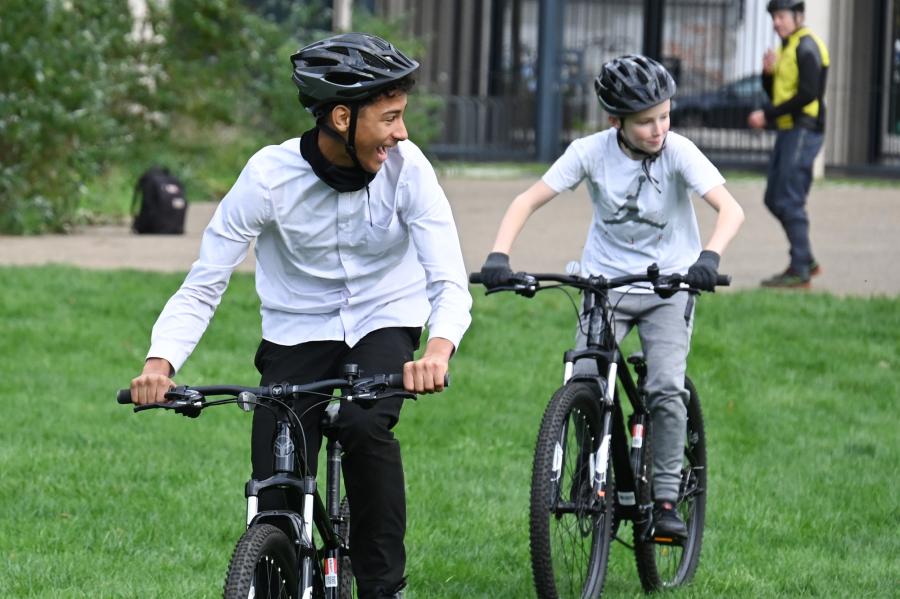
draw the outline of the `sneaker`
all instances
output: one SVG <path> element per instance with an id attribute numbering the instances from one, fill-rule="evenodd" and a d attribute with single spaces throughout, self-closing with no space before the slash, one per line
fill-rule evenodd
<path id="1" fill-rule="evenodd" d="M 774 288 L 808 288 L 810 285 L 810 275 L 812 271 L 812 266 L 809 274 L 804 275 L 796 271 L 789 267 L 783 272 L 762 281 L 760 286 Z M 815 268 L 820 271 L 820 266 L 816 263 Z"/>
<path id="2" fill-rule="evenodd" d="M 809 265 L 809 271 L 810 277 L 812 277 L 820 275 L 822 271 L 820 264 L 814 259 L 812 259 Z"/>
<path id="3" fill-rule="evenodd" d="M 683 520 L 677 510 L 675 503 L 668 501 L 657 501 L 654 506 L 653 515 L 654 528 L 653 533 L 654 539 L 671 541 L 676 540 L 682 540 L 687 538 L 687 528 Z"/>

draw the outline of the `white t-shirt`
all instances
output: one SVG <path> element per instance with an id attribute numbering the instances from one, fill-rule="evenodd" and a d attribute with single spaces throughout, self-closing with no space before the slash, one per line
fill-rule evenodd
<path id="1" fill-rule="evenodd" d="M 164 357 L 178 370 L 200 340 L 226 288 L 233 269 L 244 259 L 252 241 L 256 241 L 256 288 L 261 302 L 262 338 L 282 346 L 311 341 L 342 340 L 352 347 L 369 332 L 386 327 L 429 325 L 429 336 L 447 338 L 457 347 L 470 322 L 471 298 L 457 233 L 449 204 L 428 160 L 411 141 L 402 141 L 388 151 L 388 158 L 368 188 L 340 194 L 318 178 L 301 154 L 299 138 L 261 149 L 248 162 L 230 192 L 223 198 L 203 235 L 199 256 L 181 287 L 168 302 L 153 329 L 149 357 Z"/>
<path id="2" fill-rule="evenodd" d="M 601 275 L 608 278 L 646 272 L 647 267 L 655 262 L 663 274 L 685 273 L 698 257 L 702 248 L 696 219 L 691 199 L 691 192 L 703 195 L 713 188 L 724 183 L 724 179 L 716 168 L 689 139 L 669 131 L 662 154 L 650 164 L 650 174 L 655 181 L 649 181 L 642 168 L 642 161 L 629 158 L 618 145 L 615 127 L 574 141 L 541 179 L 557 193 L 567 189 L 574 189 L 585 179 L 594 207 L 592 221 L 582 258 L 582 274 Z"/>

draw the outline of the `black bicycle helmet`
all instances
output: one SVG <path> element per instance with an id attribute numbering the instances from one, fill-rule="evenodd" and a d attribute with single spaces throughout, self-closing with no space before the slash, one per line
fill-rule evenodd
<path id="1" fill-rule="evenodd" d="M 676 86 L 674 79 L 664 66 L 652 59 L 639 55 L 626 55 L 614 59 L 604 64 L 599 75 L 595 80 L 594 87 L 601 105 L 611 116 L 621 117 L 636 113 L 656 105 L 675 96 Z"/>
<path id="2" fill-rule="evenodd" d="M 772 13 L 779 10 L 791 10 L 795 12 L 805 12 L 804 0 L 769 0 L 767 7 L 767 12 Z"/>
<path id="3" fill-rule="evenodd" d="M 364 100 L 390 87 L 392 83 L 414 72 L 419 66 L 418 62 L 408 57 L 388 42 L 376 36 L 362 33 L 344 33 L 327 38 L 304 47 L 291 56 L 293 71 L 292 79 L 298 88 L 300 101 L 310 112 L 316 113 L 317 109 L 336 103 L 352 103 Z"/>

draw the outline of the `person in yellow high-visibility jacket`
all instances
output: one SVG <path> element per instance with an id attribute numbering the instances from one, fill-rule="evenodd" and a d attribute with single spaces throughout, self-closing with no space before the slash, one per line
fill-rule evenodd
<path id="1" fill-rule="evenodd" d="M 809 236 L 809 221 L 806 208 L 807 196 L 811 185 L 813 163 L 823 144 L 825 121 L 824 91 L 830 59 L 827 48 L 820 38 L 804 25 L 804 2 L 796 0 L 769 0 L 767 9 L 772 18 L 774 31 L 782 38 L 782 47 L 776 52 L 768 50 L 763 61 L 763 84 L 771 101 L 763 109 L 752 112 L 748 118 L 748 125 L 753 128 L 774 127 L 777 131 L 775 146 L 769 162 L 765 204 L 783 226 L 790 245 L 790 263 L 786 270 L 762 281 L 764 287 L 809 287 L 811 277 L 819 273 L 821 269 L 812 252 Z"/>

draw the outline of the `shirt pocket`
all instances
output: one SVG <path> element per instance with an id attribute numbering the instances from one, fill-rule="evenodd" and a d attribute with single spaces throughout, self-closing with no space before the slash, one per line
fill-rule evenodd
<path id="1" fill-rule="evenodd" d="M 379 194 L 368 198 L 368 221 L 364 226 L 365 231 L 363 236 L 366 254 L 374 255 L 383 254 L 401 246 L 405 252 L 407 233 L 398 213 L 399 195 L 403 192 L 402 188 L 396 188 L 392 193 L 383 195 Z"/>
<path id="2" fill-rule="evenodd" d="M 364 226 L 365 231 L 363 237 L 365 244 L 364 252 L 372 256 L 382 256 L 406 252 L 408 235 L 405 227 L 398 213 L 399 197 L 403 190 L 398 188 L 386 197 L 378 197 L 374 195 L 369 198 L 369 220 Z"/>
<path id="3" fill-rule="evenodd" d="M 365 231 L 363 236 L 364 242 L 363 252 L 372 256 L 383 256 L 406 251 L 408 235 L 397 217 L 393 215 L 389 220 L 380 222 L 373 221 L 364 225 Z"/>

